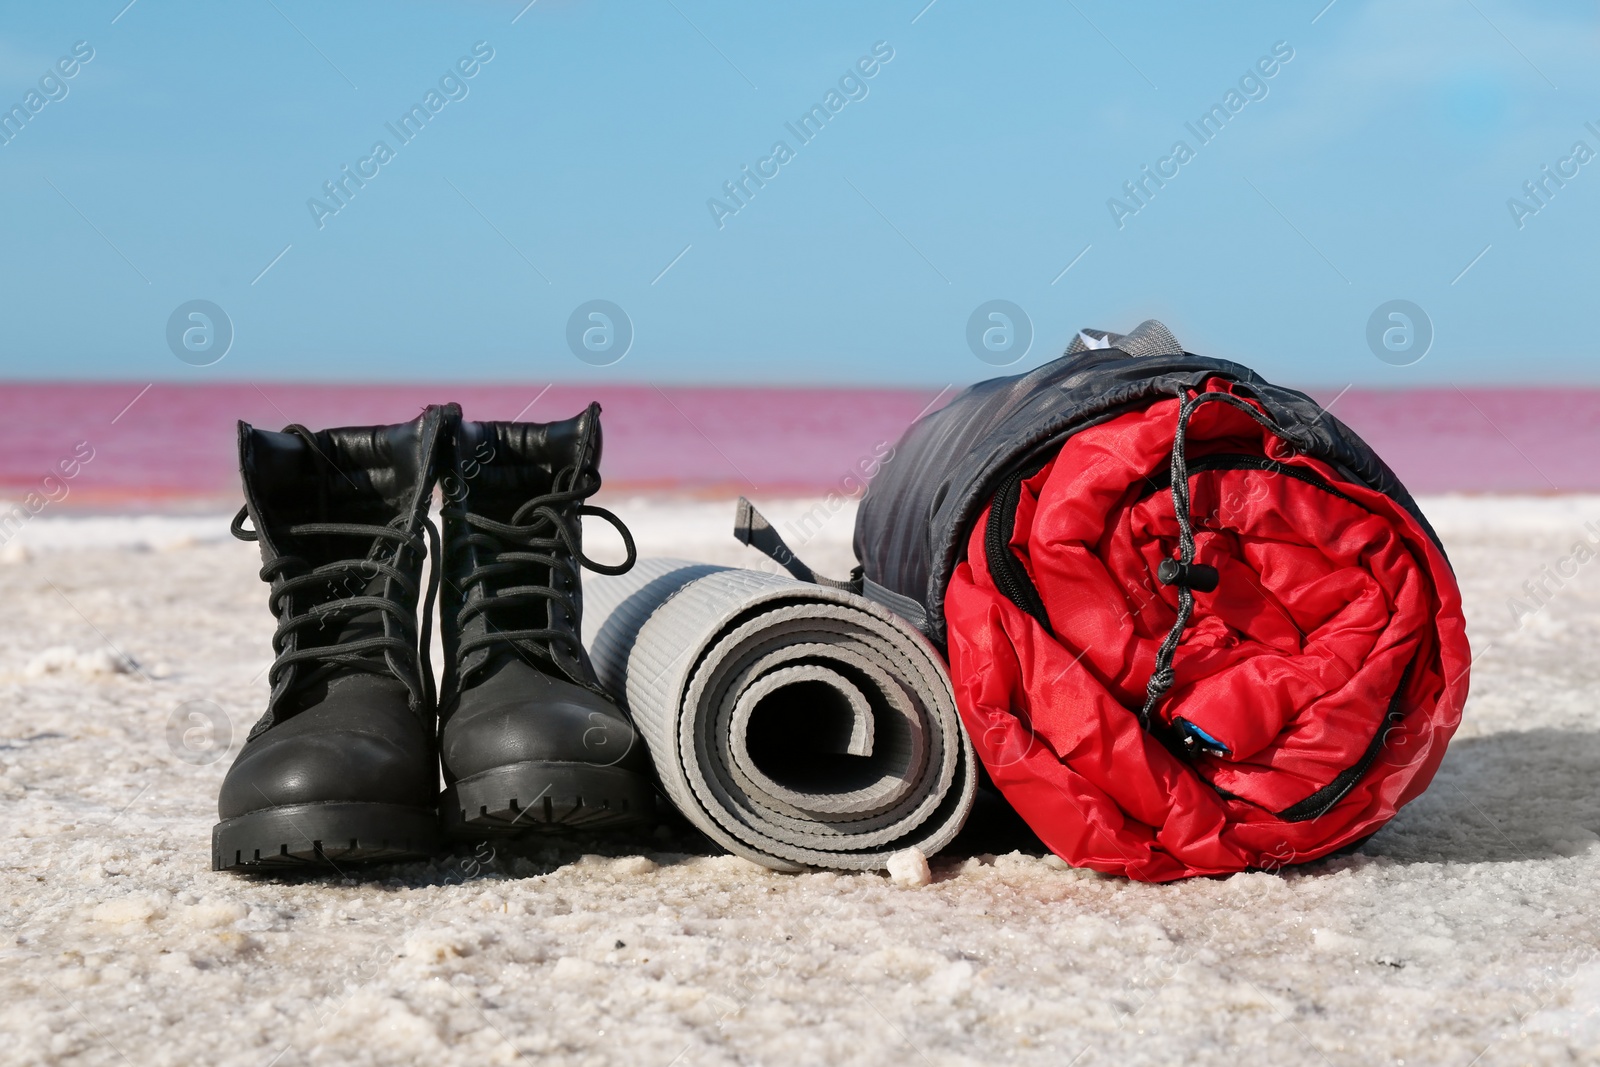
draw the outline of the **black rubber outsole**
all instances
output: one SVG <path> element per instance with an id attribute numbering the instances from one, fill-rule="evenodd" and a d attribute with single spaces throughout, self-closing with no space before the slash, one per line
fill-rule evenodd
<path id="1" fill-rule="evenodd" d="M 654 786 L 645 776 L 620 768 L 568 762 L 526 762 L 495 768 L 461 780 L 445 789 L 440 798 L 440 820 L 447 835 L 457 838 L 476 838 L 571 830 L 607 830 L 650 822 L 655 814 Z"/>
<path id="2" fill-rule="evenodd" d="M 437 852 L 442 843 L 435 810 L 374 803 L 333 802 L 282 806 L 250 813 L 218 823 L 213 830 L 213 871 L 275 872 L 316 867 L 336 869 L 351 865 L 427 858 Z"/>

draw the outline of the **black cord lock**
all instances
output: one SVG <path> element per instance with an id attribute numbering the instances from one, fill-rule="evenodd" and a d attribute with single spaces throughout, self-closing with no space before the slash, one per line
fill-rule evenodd
<path id="1" fill-rule="evenodd" d="M 1220 576 L 1218 570 L 1211 566 L 1193 562 L 1186 564 L 1174 559 L 1166 559 L 1161 562 L 1157 571 L 1158 580 L 1166 585 L 1185 587 L 1198 592 L 1210 593 L 1218 587 Z"/>

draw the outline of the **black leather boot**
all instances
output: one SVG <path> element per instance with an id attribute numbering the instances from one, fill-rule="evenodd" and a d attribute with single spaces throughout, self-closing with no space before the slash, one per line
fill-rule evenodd
<path id="1" fill-rule="evenodd" d="M 582 598 L 579 565 L 607 574 L 624 573 L 635 561 L 635 548 L 626 527 L 606 510 L 582 504 L 600 485 L 601 436 L 598 403 L 574 418 L 549 424 L 463 421 L 456 432 L 452 459 L 443 477 L 445 569 L 441 622 L 446 671 L 441 693 L 440 753 L 447 787 L 440 799 L 441 821 L 449 834 L 468 837 L 541 829 L 606 828 L 644 821 L 653 815 L 654 799 L 648 754 L 632 725 L 600 687 L 579 636 Z M 595 563 L 581 552 L 581 516 L 601 516 L 620 530 L 628 558 L 618 567 Z"/>
<path id="2" fill-rule="evenodd" d="M 279 434 L 239 424 L 239 446 L 246 505 L 233 522 L 234 536 L 261 543 L 262 579 L 271 583 L 269 605 L 277 619 L 269 703 L 223 782 L 213 840 L 213 868 L 244 869 L 415 858 L 431 853 L 439 843 L 436 807 L 438 768 L 434 738 L 436 702 L 426 658 L 436 576 L 423 596 L 422 573 L 429 540 L 437 553 L 437 535 L 428 519 L 442 428 L 459 420 L 459 409 L 450 404 L 401 425 L 309 431 L 296 425 Z"/>

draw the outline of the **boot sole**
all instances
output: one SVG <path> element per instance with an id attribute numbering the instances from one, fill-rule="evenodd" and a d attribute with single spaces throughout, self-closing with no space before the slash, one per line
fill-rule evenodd
<path id="1" fill-rule="evenodd" d="M 654 785 L 644 776 L 620 768 L 565 762 L 526 762 L 495 768 L 459 781 L 444 790 L 440 799 L 440 818 L 446 834 L 460 839 L 568 830 L 606 830 L 644 823 L 654 818 Z"/>
<path id="2" fill-rule="evenodd" d="M 432 810 L 377 803 L 331 802 L 281 806 L 254 812 L 218 823 L 213 830 L 213 870 L 268 871 L 313 867 L 337 869 L 347 865 L 429 858 L 441 844 L 436 812 Z"/>

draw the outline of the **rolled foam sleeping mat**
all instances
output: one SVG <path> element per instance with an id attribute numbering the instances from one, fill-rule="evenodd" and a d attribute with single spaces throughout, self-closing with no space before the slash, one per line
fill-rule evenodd
<path id="1" fill-rule="evenodd" d="M 665 794 L 690 821 L 727 850 L 773 869 L 880 869 L 899 850 L 914 846 L 930 856 L 953 840 L 971 809 L 976 787 L 975 754 L 961 727 L 946 667 L 929 642 L 904 621 L 858 594 L 764 572 L 662 559 L 643 559 L 625 576 L 596 576 L 585 581 L 584 638 L 602 684 L 622 701 L 647 743 Z"/>

